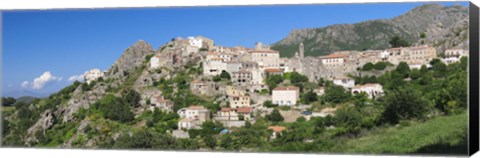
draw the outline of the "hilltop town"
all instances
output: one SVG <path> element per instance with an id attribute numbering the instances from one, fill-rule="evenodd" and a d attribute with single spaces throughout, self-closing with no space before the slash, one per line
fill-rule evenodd
<path id="1" fill-rule="evenodd" d="M 443 57 L 438 56 L 435 48 L 425 45 L 406 47 L 391 48 L 383 50 L 347 51 L 334 52 L 326 56 L 312 57 L 304 55 L 304 47 L 301 43 L 293 58 L 281 58 L 279 52 L 260 42 L 256 43 L 254 48 L 238 47 L 227 47 L 215 45 L 214 41 L 205 37 L 199 37 L 175 38 L 165 46 L 161 47 L 159 52 L 152 54 L 147 57 L 148 76 L 153 80 L 158 80 L 172 78 L 167 72 L 182 68 L 189 64 L 201 69 L 199 74 L 192 76 L 192 81 L 186 81 L 190 91 L 195 95 L 201 97 L 215 98 L 214 102 L 221 107 L 217 110 L 212 110 L 200 105 L 200 102 L 189 102 L 187 107 L 175 108 L 175 104 L 162 88 L 150 88 L 156 84 L 145 77 L 145 84 L 139 89 L 143 110 L 152 110 L 158 109 L 171 113 L 177 113 L 180 117 L 177 130 L 172 131 L 173 136 L 180 138 L 188 138 L 188 129 L 199 129 L 205 121 L 214 120 L 220 122 L 226 127 L 239 127 L 244 126 L 246 122 L 255 123 L 256 119 L 270 114 L 274 108 L 264 105 L 267 103 L 276 106 L 287 107 L 293 111 L 282 111 L 282 116 L 286 121 L 293 122 L 300 117 L 304 117 L 308 120 L 312 117 L 322 117 L 335 114 L 336 106 L 311 111 L 313 106 L 300 98 L 310 91 L 315 93 L 315 97 L 325 95 L 325 87 L 323 83 L 330 81 L 335 85 L 340 86 L 353 95 L 364 93 L 370 99 L 382 97 L 384 93 L 383 87 L 379 82 L 360 84 L 355 82 L 355 77 L 368 76 L 374 74 L 379 75 L 401 63 L 406 63 L 410 69 L 432 68 L 430 61 L 439 57 L 446 64 L 458 63 L 461 57 L 468 56 L 468 51 L 460 49 L 449 49 L 445 51 Z M 86 83 L 89 84 L 104 76 L 105 72 L 101 72 L 97 69 L 93 69 L 85 74 Z M 274 84 L 270 81 L 274 76 L 284 78 L 289 75 L 290 78 Z M 298 87 L 295 83 L 302 82 L 316 84 L 316 86 L 306 87 Z M 274 131 L 273 136 L 286 128 L 282 126 L 270 126 Z M 377 65 L 373 71 L 363 71 L 369 64 L 373 66 Z M 293 79 L 294 74 L 298 77 Z"/>

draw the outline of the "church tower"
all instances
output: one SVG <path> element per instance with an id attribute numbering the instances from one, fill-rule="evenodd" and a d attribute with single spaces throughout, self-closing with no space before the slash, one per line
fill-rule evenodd
<path id="1" fill-rule="evenodd" d="M 299 48 L 299 50 L 300 58 L 302 58 L 303 60 L 304 56 L 304 46 L 303 42 L 301 42 Z"/>

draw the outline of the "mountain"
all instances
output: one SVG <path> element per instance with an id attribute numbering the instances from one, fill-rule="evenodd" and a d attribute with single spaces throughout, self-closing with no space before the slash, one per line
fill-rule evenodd
<path id="1" fill-rule="evenodd" d="M 468 49 L 468 8 L 460 5 L 446 6 L 438 4 L 427 4 L 415 8 L 402 15 L 389 19 L 370 20 L 354 24 L 340 24 L 319 28 L 300 29 L 291 31 L 285 38 L 273 44 L 271 48 L 280 51 L 282 57 L 291 57 L 298 49 L 299 44 L 303 41 L 305 49 L 305 55 L 310 56 L 317 56 L 330 54 L 334 51 L 351 50 L 385 49 L 390 47 L 389 40 L 396 35 L 412 44 L 428 44 L 437 48 L 437 51 L 441 52 L 446 49 L 454 47 Z M 424 33 L 424 38 L 421 37 Z"/>
<path id="2" fill-rule="evenodd" d="M 16 99 L 17 102 L 23 102 L 27 104 L 30 104 L 34 99 L 38 99 L 36 97 L 30 96 L 23 96 Z"/>

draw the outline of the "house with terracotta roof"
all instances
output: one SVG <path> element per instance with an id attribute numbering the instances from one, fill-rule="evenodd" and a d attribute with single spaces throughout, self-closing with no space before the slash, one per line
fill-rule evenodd
<path id="1" fill-rule="evenodd" d="M 326 56 L 320 57 L 321 63 L 322 65 L 327 66 L 344 66 L 345 63 L 348 56 L 349 55 L 343 54 L 337 54 L 333 53 L 335 54 L 330 54 Z"/>
<path id="2" fill-rule="evenodd" d="M 246 120 L 250 120 L 254 117 L 252 116 L 253 110 L 253 108 L 249 107 L 242 107 L 240 108 L 223 108 L 219 111 L 218 111 L 216 116 L 215 117 L 216 120 L 229 121 Z M 243 118 L 243 119 L 241 118 L 242 116 Z"/>
<path id="3" fill-rule="evenodd" d="M 150 99 L 150 110 L 152 110 L 152 111 L 156 108 L 160 108 L 160 109 L 168 112 L 172 112 L 173 110 L 174 103 L 171 101 L 167 99 L 166 99 L 162 96 L 155 96 Z"/>
<path id="4" fill-rule="evenodd" d="M 231 96 L 227 97 L 229 98 L 230 107 L 238 108 L 241 107 L 250 107 L 250 97 L 246 95 L 239 95 L 235 96 Z"/>
<path id="5" fill-rule="evenodd" d="M 259 66 L 266 68 L 279 68 L 279 66 L 280 56 L 279 51 L 273 50 L 271 50 L 269 46 L 265 45 L 264 46 L 261 42 L 257 42 L 256 44 L 256 48 L 250 51 L 251 59 L 252 61 L 258 63 Z"/>
<path id="6" fill-rule="evenodd" d="M 178 115 L 183 119 L 185 119 L 184 122 L 190 122 L 195 121 L 195 124 L 189 123 L 192 125 L 200 125 L 204 122 L 210 120 L 210 111 L 204 107 L 202 106 L 197 105 L 193 105 L 187 108 L 183 108 L 177 111 Z M 180 121 L 179 123 L 179 128 L 180 126 Z"/>
<path id="7" fill-rule="evenodd" d="M 269 126 L 268 129 L 273 131 L 272 132 L 271 138 L 274 139 L 280 135 L 281 135 L 282 131 L 285 131 L 286 129 L 286 127 L 284 126 Z"/>
<path id="8" fill-rule="evenodd" d="M 367 94 L 369 98 L 374 99 L 379 96 L 383 95 L 384 92 L 383 89 L 382 85 L 381 85 L 377 83 L 369 83 L 367 84 L 354 86 L 351 90 L 352 94 L 354 94 L 355 95 L 363 92 Z"/>
<path id="9" fill-rule="evenodd" d="M 283 70 L 282 70 L 278 68 L 268 68 L 264 70 L 267 75 L 283 75 Z"/>
<path id="10" fill-rule="evenodd" d="M 289 86 L 285 87 L 279 86 L 272 90 L 272 103 L 275 104 L 282 106 L 292 106 L 296 104 L 299 99 L 300 91 L 299 93 L 299 88 L 294 86 Z"/>

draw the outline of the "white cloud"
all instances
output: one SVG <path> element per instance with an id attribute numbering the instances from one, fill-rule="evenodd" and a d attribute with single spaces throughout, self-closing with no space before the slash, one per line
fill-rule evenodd
<path id="1" fill-rule="evenodd" d="M 72 81 L 70 82 L 77 81 L 83 81 L 84 79 L 84 75 L 82 74 L 78 75 L 74 75 L 68 78 L 68 81 Z"/>
<path id="2" fill-rule="evenodd" d="M 30 84 L 29 83 L 28 81 L 24 81 L 23 83 L 22 81 L 21 87 L 24 88 L 28 88 Z"/>
<path id="3" fill-rule="evenodd" d="M 45 85 L 46 84 L 53 81 L 61 81 L 62 79 L 62 77 L 57 77 L 52 75 L 50 71 L 46 71 L 40 76 L 34 79 L 32 83 L 31 84 L 33 89 L 40 89 L 44 87 Z M 23 87 L 24 83 L 28 83 L 24 85 L 27 85 L 25 86 L 31 85 L 27 82 L 23 82 L 22 85 Z"/>

